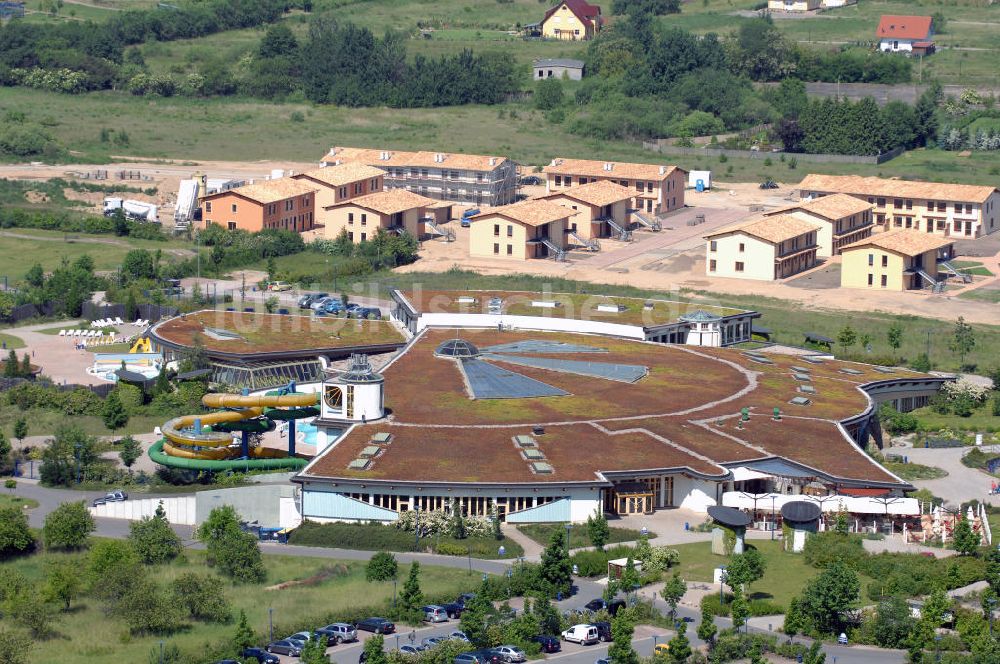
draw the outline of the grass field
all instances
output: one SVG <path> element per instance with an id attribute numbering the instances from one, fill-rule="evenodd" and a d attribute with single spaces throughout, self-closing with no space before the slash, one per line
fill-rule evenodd
<path id="1" fill-rule="evenodd" d="M 993 276 L 993 272 L 986 268 L 982 262 L 974 261 L 952 261 L 952 265 L 964 272 L 971 275 L 989 277 Z"/>
<path id="2" fill-rule="evenodd" d="M 547 546 L 556 530 L 565 530 L 565 524 L 527 524 L 516 526 L 520 532 L 543 546 Z M 624 542 L 633 542 L 641 538 L 641 533 L 637 530 L 611 526 L 608 545 Z M 592 546 L 585 524 L 572 525 L 570 536 L 569 547 L 572 549 Z M 657 537 L 656 533 L 648 533 L 650 539 Z"/>
<path id="3" fill-rule="evenodd" d="M 354 611 L 365 606 L 384 609 L 392 599 L 392 583 L 367 583 L 364 576 L 364 562 L 311 559 L 282 555 L 267 555 L 264 560 L 268 574 L 266 585 L 232 586 L 225 578 L 217 577 L 237 615 L 241 609 L 245 611 L 252 627 L 262 639 L 267 636 L 269 609 L 273 609 L 275 637 L 297 630 L 303 621 L 316 628 L 330 614 L 339 610 Z M 30 661 L 69 664 L 103 664 L 107 662 L 146 662 L 151 650 L 158 647 L 161 636 L 130 636 L 123 622 L 107 616 L 97 601 L 81 597 L 72 611 L 58 614 L 55 625 L 59 636 L 45 641 L 36 641 L 30 653 Z M 454 569 L 421 566 L 420 582 L 424 595 L 451 597 L 474 588 L 480 575 L 468 576 Z M 207 646 L 232 637 L 235 624 L 205 624 L 195 622 L 190 629 L 163 638 L 167 645 L 174 644 L 187 652 L 203 651 Z M 149 570 L 162 583 L 168 583 L 186 571 L 217 576 L 206 564 L 204 551 L 187 550 L 182 561 Z M 5 563 L 33 579 L 41 579 L 47 562 L 58 559 L 77 558 L 76 554 L 44 553 Z M 324 571 L 333 571 L 333 576 L 314 584 L 305 584 L 278 590 L 266 589 L 281 582 L 306 579 Z M 410 566 L 400 565 L 400 578 L 406 578 Z"/>
<path id="4" fill-rule="evenodd" d="M 114 154 L 147 158 L 317 161 L 333 144 L 409 149 L 447 149 L 457 152 L 507 155 L 530 167 L 546 164 L 554 156 L 589 158 L 599 155 L 610 160 L 677 163 L 686 169 L 711 168 L 718 182 L 758 181 L 769 175 L 780 183 L 797 184 L 806 173 L 834 173 L 904 177 L 994 185 L 1000 169 L 991 153 L 977 153 L 959 161 L 954 154 L 938 150 L 915 150 L 882 165 L 800 164 L 794 169 L 774 158 L 769 166 L 760 158 L 730 158 L 724 165 L 709 153 L 703 157 L 658 155 L 633 142 L 584 139 L 569 134 L 562 125 L 550 125 L 541 114 L 521 102 L 497 106 L 468 106 L 428 109 L 354 109 L 289 103 L 279 104 L 233 99 L 141 99 L 114 92 L 69 96 L 22 88 L 0 88 L 0 112 L 13 110 L 59 117 L 51 131 L 64 146 L 80 152 L 79 161 L 101 162 L 110 160 L 110 148 L 98 140 L 101 127 L 125 130 L 131 137 L 130 147 L 113 150 Z M 289 121 L 293 112 L 302 112 L 305 122 Z"/>
<path id="5" fill-rule="evenodd" d="M 948 472 L 936 467 L 913 463 L 886 462 L 882 464 L 890 471 L 902 479 L 907 481 L 937 479 L 948 476 Z"/>
<path id="6" fill-rule="evenodd" d="M 1000 418 L 992 415 L 992 404 L 988 401 L 975 409 L 970 417 L 961 417 L 950 414 L 942 414 L 934 412 L 929 406 L 915 410 L 911 413 L 918 419 L 921 429 L 928 431 L 934 431 L 943 429 L 985 432 L 991 431 L 1000 432 Z"/>
<path id="7" fill-rule="evenodd" d="M 25 344 L 21 338 L 5 332 L 0 332 L 0 341 L 5 349 L 16 349 L 23 348 Z"/>
<path id="8" fill-rule="evenodd" d="M 27 417 L 29 427 L 28 436 L 51 434 L 61 425 L 71 419 L 73 424 L 78 425 L 88 434 L 101 436 L 151 433 L 155 427 L 162 425 L 166 417 L 144 415 L 131 417 L 125 427 L 115 432 L 108 430 L 104 425 L 101 417 L 86 415 L 68 417 L 64 414 L 53 410 L 34 409 L 23 411 L 16 407 L 0 402 L 0 428 L 8 437 L 12 437 L 14 424 L 18 417 L 23 415 Z"/>
<path id="9" fill-rule="evenodd" d="M 86 254 L 94 260 L 96 270 L 115 270 L 120 264 L 126 253 L 132 249 L 143 248 L 152 251 L 159 249 L 166 254 L 183 255 L 193 254 L 189 243 L 174 240 L 162 242 L 105 236 L 66 233 L 33 229 L 16 228 L 0 231 L 0 255 L 4 256 L 0 277 L 6 275 L 11 281 L 22 279 L 27 271 L 37 262 L 48 272 L 59 266 L 64 259 L 71 262 Z"/>
<path id="10" fill-rule="evenodd" d="M 38 503 L 36 500 L 19 496 L 10 492 L 10 490 L 4 489 L 0 493 L 0 508 L 14 507 L 32 509 L 38 507 Z"/>
<path id="11" fill-rule="evenodd" d="M 766 599 L 785 607 L 793 597 L 799 594 L 807 581 L 818 573 L 816 569 L 808 565 L 801 554 L 788 553 L 784 551 L 780 540 L 752 540 L 748 542 L 760 551 L 766 561 L 766 569 L 763 578 L 750 586 L 750 599 Z M 680 553 L 679 565 L 675 568 L 684 580 L 712 584 L 714 568 L 727 564 L 728 558 L 711 553 L 711 544 L 707 542 L 671 546 Z M 862 576 L 862 597 L 866 596 L 863 588 L 871 583 L 871 579 Z"/>
<path id="12" fill-rule="evenodd" d="M 958 295 L 959 298 L 980 301 L 990 303 L 1000 303 L 1000 289 L 989 289 L 982 288 L 964 292 Z"/>

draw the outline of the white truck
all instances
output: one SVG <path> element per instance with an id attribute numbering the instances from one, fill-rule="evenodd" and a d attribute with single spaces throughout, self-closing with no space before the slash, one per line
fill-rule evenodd
<path id="1" fill-rule="evenodd" d="M 129 200 L 113 197 L 106 197 L 103 202 L 103 215 L 109 217 L 114 215 L 118 209 L 123 210 L 127 218 L 137 221 L 158 222 L 158 206 L 154 204 L 135 200 Z"/>
<path id="2" fill-rule="evenodd" d="M 199 180 L 195 179 L 188 179 L 180 181 L 180 185 L 174 215 L 175 230 L 183 231 L 188 229 L 198 207 Z"/>

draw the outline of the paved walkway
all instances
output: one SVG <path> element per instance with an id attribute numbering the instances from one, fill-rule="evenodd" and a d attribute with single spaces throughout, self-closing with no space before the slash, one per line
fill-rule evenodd
<path id="1" fill-rule="evenodd" d="M 907 456 L 911 462 L 938 467 L 948 472 L 948 476 L 939 479 L 927 480 L 915 480 L 911 482 L 915 487 L 927 489 L 944 500 L 946 504 L 954 506 L 974 500 L 992 504 L 1000 504 L 998 497 L 989 494 L 991 477 L 981 471 L 964 466 L 961 462 L 961 457 L 971 449 L 967 447 L 957 448 L 910 448 L 891 448 L 895 452 Z"/>

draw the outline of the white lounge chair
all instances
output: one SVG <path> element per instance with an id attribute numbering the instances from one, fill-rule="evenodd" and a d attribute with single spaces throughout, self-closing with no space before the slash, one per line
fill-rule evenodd
<path id="1" fill-rule="evenodd" d="M 124 322 L 120 317 L 116 317 L 112 322 L 116 325 L 122 325 L 125 323 Z"/>
<path id="2" fill-rule="evenodd" d="M 59 336 L 65 336 L 66 330 L 64 329 L 60 329 L 58 335 Z"/>

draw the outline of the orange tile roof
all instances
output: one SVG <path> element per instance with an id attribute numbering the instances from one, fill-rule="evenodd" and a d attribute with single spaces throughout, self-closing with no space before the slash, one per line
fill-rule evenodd
<path id="1" fill-rule="evenodd" d="M 472 217 L 473 222 L 496 216 L 500 216 L 522 224 L 535 227 L 544 225 L 562 219 L 570 217 L 574 212 L 570 209 L 547 200 L 537 199 L 529 199 L 510 205 L 497 207 L 481 213 Z"/>
<path id="2" fill-rule="evenodd" d="M 776 244 L 817 230 L 817 225 L 787 214 L 780 214 L 740 223 L 720 229 L 704 237 L 709 238 L 736 233 L 743 233 Z"/>
<path id="3" fill-rule="evenodd" d="M 366 195 L 351 199 L 326 207 L 326 210 L 334 209 L 345 206 L 357 206 L 383 214 L 392 214 L 418 208 L 423 208 L 435 205 L 437 201 L 402 189 L 392 189 Z"/>
<path id="4" fill-rule="evenodd" d="M 268 180 L 258 183 L 248 185 L 206 196 L 203 200 L 212 199 L 230 194 L 235 194 L 262 204 L 269 204 L 300 195 L 315 193 L 317 187 L 289 178 L 282 178 L 275 180 Z"/>
<path id="5" fill-rule="evenodd" d="M 560 197 L 567 197 L 594 206 L 603 206 L 630 199 L 632 195 L 632 190 L 607 180 L 598 180 L 598 181 L 572 187 L 539 197 L 541 199 L 550 200 Z"/>
<path id="6" fill-rule="evenodd" d="M 633 179 L 660 181 L 664 180 L 676 170 L 682 170 L 675 166 L 637 163 L 610 162 L 591 160 L 556 158 L 547 166 L 542 169 L 546 173 L 579 175 L 609 178 L 619 177 Z M 606 169 L 607 164 L 611 166 L 610 170 Z"/>
<path id="7" fill-rule="evenodd" d="M 385 167 L 392 166 L 410 166 L 440 168 L 452 168 L 461 170 L 488 171 L 495 169 L 509 158 L 501 156 L 461 154 L 457 153 L 445 153 L 428 151 L 414 152 L 346 147 L 332 147 L 321 161 L 328 163 L 344 162 L 342 163 L 358 162 L 373 166 Z"/>
<path id="8" fill-rule="evenodd" d="M 954 240 L 910 229 L 897 229 L 875 234 L 865 239 L 842 247 L 842 252 L 871 246 L 908 256 L 915 256 L 953 244 Z"/>
<path id="9" fill-rule="evenodd" d="M 888 179 L 873 177 L 808 174 L 799 185 L 800 191 L 837 192 L 860 196 L 908 197 L 935 200 L 984 203 L 992 194 L 998 191 L 996 187 L 975 185 L 940 183 Z"/>
<path id="10" fill-rule="evenodd" d="M 306 179 L 316 181 L 333 187 L 345 185 L 363 180 L 375 178 L 383 176 L 385 172 L 380 169 L 360 163 L 344 163 L 338 165 L 325 167 L 308 171 L 291 176 L 294 179 Z"/>
<path id="11" fill-rule="evenodd" d="M 802 211 L 820 216 L 830 220 L 841 219 L 862 212 L 872 210 L 872 204 L 855 196 L 841 193 L 836 193 L 764 213 L 767 216 L 795 211 Z"/>
<path id="12" fill-rule="evenodd" d="M 932 17 L 928 16 L 882 15 L 876 33 L 879 38 L 886 39 L 926 39 L 931 35 Z"/>

